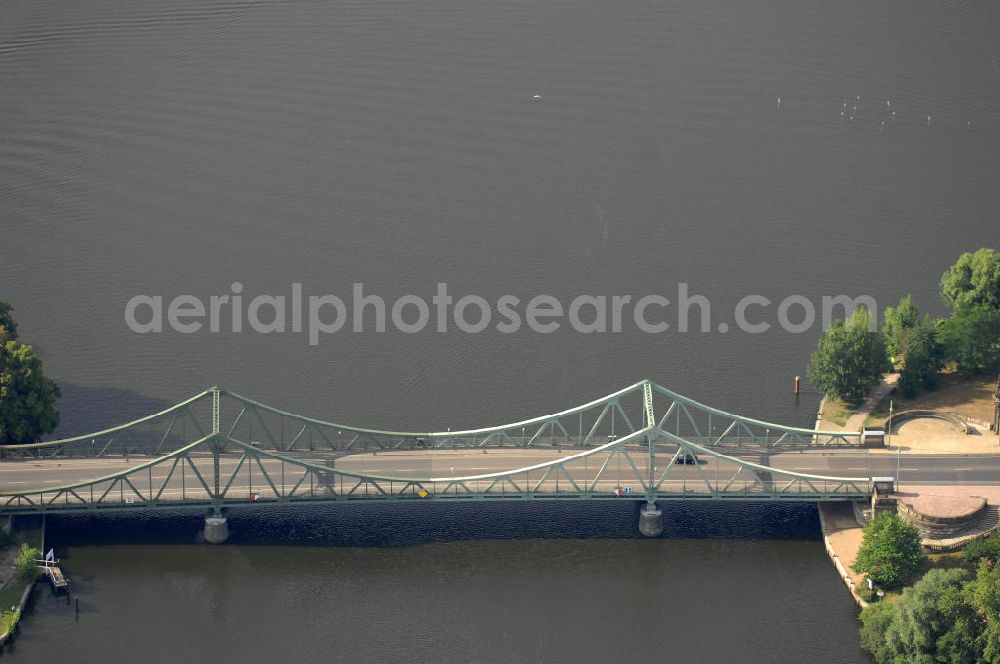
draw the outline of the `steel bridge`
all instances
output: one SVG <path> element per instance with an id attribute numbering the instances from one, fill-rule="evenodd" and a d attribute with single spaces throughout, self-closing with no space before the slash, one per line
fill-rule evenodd
<path id="1" fill-rule="evenodd" d="M 44 442 L 0 446 L 0 460 L 9 470 L 15 463 L 25 488 L 0 485 L 0 515 L 183 507 L 221 508 L 238 505 L 383 501 L 644 499 L 652 507 L 657 500 L 694 499 L 831 501 L 869 499 L 873 486 L 869 477 L 833 477 L 778 469 L 753 460 L 777 451 L 826 447 L 860 447 L 859 433 L 820 431 L 773 424 L 711 408 L 646 380 L 569 410 L 503 425 L 457 431 L 401 432 L 343 425 L 287 412 L 216 387 L 147 417 L 91 434 Z M 456 472 L 447 459 L 476 455 L 488 465 L 488 472 Z M 392 469 L 394 458 L 420 459 L 420 468 Z"/>

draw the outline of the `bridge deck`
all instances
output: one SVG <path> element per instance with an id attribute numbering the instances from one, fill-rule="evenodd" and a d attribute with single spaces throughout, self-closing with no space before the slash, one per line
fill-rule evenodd
<path id="1" fill-rule="evenodd" d="M 13 495 L 0 495 L 0 511 L 18 513 L 128 509 L 155 506 L 189 506 L 319 502 L 332 503 L 365 500 L 483 500 L 606 499 L 855 500 L 868 498 L 868 483 L 846 484 L 839 480 L 790 481 L 780 476 L 783 465 L 800 466 L 801 456 L 777 457 L 773 476 L 767 469 L 750 472 L 737 460 L 712 456 L 699 456 L 696 463 L 676 463 L 678 450 L 665 449 L 652 456 L 654 485 L 650 483 L 649 454 L 641 450 L 604 451 L 577 458 L 566 452 L 547 450 L 436 451 L 347 455 L 338 457 L 298 454 L 288 458 L 251 457 L 241 454 L 221 455 L 218 461 L 221 496 L 216 496 L 211 482 L 215 461 L 211 454 L 193 454 L 178 463 L 159 463 L 130 474 L 124 482 L 119 475 L 133 467 L 138 459 L 55 459 L 10 461 L 0 464 L 0 488 L 26 487 Z M 809 463 L 815 467 L 829 463 L 818 456 Z"/>
<path id="2" fill-rule="evenodd" d="M 813 500 L 861 499 L 870 493 L 870 473 L 828 474 L 776 467 L 767 460 L 775 450 L 857 446 L 857 434 L 822 432 L 768 423 L 710 408 L 645 380 L 600 399 L 550 415 L 486 428 L 418 433 L 344 426 L 277 409 L 215 387 L 161 412 L 93 434 L 37 444 L 0 446 L 0 513 L 12 513 L 145 507 L 368 500 L 620 499 L 630 496 L 647 500 L 697 498 Z M 410 455 L 391 454 L 405 449 Z"/>

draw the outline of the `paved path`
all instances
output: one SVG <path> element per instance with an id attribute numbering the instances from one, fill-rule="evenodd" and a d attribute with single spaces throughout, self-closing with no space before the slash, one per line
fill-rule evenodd
<path id="1" fill-rule="evenodd" d="M 963 456 L 1000 455 L 1000 435 L 976 424 L 971 424 L 972 434 L 956 433 L 953 425 L 939 420 L 927 419 L 909 420 L 897 427 L 895 432 L 890 432 L 887 448 L 872 448 L 871 453 L 915 455 L 937 454 Z M 817 417 L 816 427 L 828 430 L 859 431 L 873 410 L 898 383 L 899 373 L 885 374 L 882 381 L 864 401 L 857 411 L 847 419 L 843 428 L 828 422 L 824 423 L 821 416 Z"/>
<path id="2" fill-rule="evenodd" d="M 904 455 L 908 452 L 923 453 L 933 452 L 959 455 L 976 454 L 1000 454 L 1000 440 L 997 433 L 974 424 L 970 425 L 971 434 L 957 432 L 954 425 L 938 419 L 923 418 L 904 421 L 900 426 L 895 426 L 889 442 L 893 449 L 901 448 Z"/>
<path id="3" fill-rule="evenodd" d="M 854 414 L 845 422 L 844 429 L 848 431 L 859 431 L 863 426 L 867 418 L 878 404 L 882 401 L 896 385 L 900 376 L 899 372 L 894 372 L 885 375 L 879 385 L 874 388 Z"/>

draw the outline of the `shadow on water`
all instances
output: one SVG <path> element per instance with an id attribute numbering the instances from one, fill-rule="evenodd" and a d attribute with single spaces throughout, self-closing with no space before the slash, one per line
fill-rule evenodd
<path id="1" fill-rule="evenodd" d="M 361 547 L 404 546 L 429 543 L 489 539 L 637 539 L 639 501 L 589 501 L 569 503 L 536 501 L 513 503 L 419 503 L 275 506 L 246 507 L 227 510 L 232 545 L 323 545 Z M 662 503 L 665 539 L 774 539 L 817 540 L 821 536 L 817 511 L 814 503 L 680 501 Z M 198 510 L 144 510 L 135 512 L 49 516 L 46 540 L 55 546 L 121 544 L 189 544 L 199 541 L 205 512 Z"/>
<path id="2" fill-rule="evenodd" d="M 58 402 L 57 407 L 60 413 L 60 425 L 54 434 L 46 437 L 48 439 L 64 438 L 98 431 L 161 411 L 173 404 L 161 399 L 153 398 L 135 391 L 105 386 L 98 387 L 81 385 L 72 383 L 59 383 L 62 395 Z"/>

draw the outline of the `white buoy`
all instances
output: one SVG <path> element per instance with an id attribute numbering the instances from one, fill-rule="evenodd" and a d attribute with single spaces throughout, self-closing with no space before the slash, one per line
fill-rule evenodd
<path id="1" fill-rule="evenodd" d="M 776 105 L 778 110 L 780 110 L 781 106 L 781 97 L 778 97 L 776 101 Z"/>
<path id="2" fill-rule="evenodd" d="M 928 115 L 927 118 L 927 126 L 930 126 L 931 120 L 931 115 Z"/>

